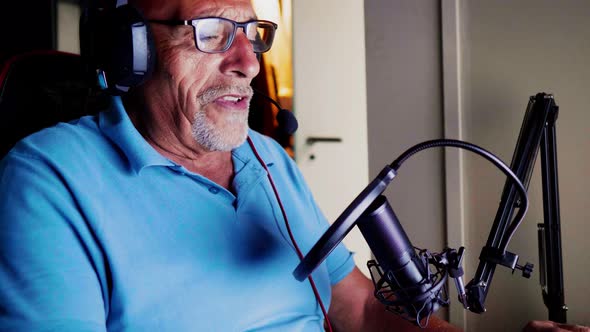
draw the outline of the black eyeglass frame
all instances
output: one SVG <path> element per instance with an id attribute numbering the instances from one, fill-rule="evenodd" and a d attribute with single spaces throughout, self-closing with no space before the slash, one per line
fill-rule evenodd
<path id="1" fill-rule="evenodd" d="M 191 26 L 193 29 L 193 34 L 195 46 L 201 52 L 213 54 L 226 52 L 232 46 L 238 28 L 242 28 L 243 31 L 246 32 L 247 26 L 253 23 L 263 23 L 272 26 L 270 42 L 265 50 L 259 51 L 253 51 L 258 54 L 264 53 L 270 50 L 274 40 L 274 36 L 278 25 L 272 21 L 264 20 L 252 20 L 244 22 L 238 22 L 222 17 L 203 17 L 199 18 L 186 20 L 177 20 L 173 19 L 169 20 L 160 20 L 154 19 L 148 20 L 148 22 L 170 26 Z M 196 25 L 199 20 L 216 19 L 232 23 L 233 27 L 233 32 L 227 42 L 225 47 L 221 50 L 217 51 L 205 51 L 199 48 L 197 37 Z"/>

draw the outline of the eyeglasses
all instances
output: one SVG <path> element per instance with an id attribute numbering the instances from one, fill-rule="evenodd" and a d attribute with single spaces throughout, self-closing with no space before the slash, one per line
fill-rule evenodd
<path id="1" fill-rule="evenodd" d="M 260 20 L 254 20 L 241 23 L 221 17 L 207 17 L 189 20 L 149 20 L 149 22 L 173 26 L 178 26 L 189 25 L 193 27 L 196 48 L 201 51 L 207 53 L 221 53 L 227 51 L 231 46 L 236 34 L 237 28 L 242 28 L 248 39 L 251 43 L 255 53 L 262 53 L 266 52 L 271 48 L 276 30 L 278 25 L 270 21 Z"/>

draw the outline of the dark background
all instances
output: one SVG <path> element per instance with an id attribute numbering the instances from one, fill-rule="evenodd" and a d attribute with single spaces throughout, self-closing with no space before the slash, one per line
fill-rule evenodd
<path id="1" fill-rule="evenodd" d="M 57 49 L 57 0 L 13 1 L 0 1 L 0 57 L 4 58 L 13 54 L 32 50 L 43 49 Z"/>

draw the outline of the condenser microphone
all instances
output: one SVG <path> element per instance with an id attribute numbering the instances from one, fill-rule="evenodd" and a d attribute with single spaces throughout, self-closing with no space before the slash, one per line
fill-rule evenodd
<path id="1" fill-rule="evenodd" d="M 258 95 L 262 97 L 274 105 L 278 110 L 276 117 L 278 124 L 278 128 L 281 133 L 288 136 L 294 134 L 298 128 L 298 122 L 293 113 L 290 111 L 281 107 L 279 103 L 265 94 L 254 88 L 254 92 Z"/>
<path id="2" fill-rule="evenodd" d="M 440 253 L 433 253 L 413 246 L 386 198 L 382 195 L 389 183 L 393 180 L 402 164 L 412 156 L 423 150 L 435 147 L 446 146 L 466 149 L 483 157 L 492 163 L 510 178 L 522 201 L 517 214 L 506 231 L 501 234 L 493 228 L 489 238 L 502 238 L 501 246 L 485 246 L 479 259 L 494 265 L 499 264 L 510 268 L 522 270 L 524 276 L 529 275 L 532 267 L 528 262 L 524 267 L 517 264 L 518 256 L 505 250 L 507 244 L 526 213 L 529 204 L 525 187 L 515 173 L 495 155 L 476 145 L 462 141 L 450 139 L 440 139 L 422 142 L 408 149 L 390 164 L 386 166 L 348 206 L 312 247 L 292 273 L 299 282 L 311 274 L 341 242 L 354 226 L 358 227 L 376 259 L 367 262 L 375 288 L 374 295 L 389 310 L 421 327 L 428 326 L 429 317 L 440 307 L 449 305 L 448 295 L 445 285 L 449 277 L 453 279 L 457 290 L 459 300 L 466 309 L 479 313 L 484 310 L 474 310 L 470 307 L 472 303 L 479 303 L 477 308 L 483 308 L 483 303 L 489 282 L 484 281 L 481 274 L 471 281 L 475 290 L 466 292 L 463 280 L 462 258 L 465 248 L 446 248 Z"/>
<path id="3" fill-rule="evenodd" d="M 428 258 L 423 255 L 418 255 L 416 251 L 386 198 L 381 195 L 366 209 L 357 222 L 359 229 L 366 240 L 377 261 L 369 264 L 372 274 L 376 274 L 379 278 L 374 278 L 376 288 L 375 293 L 376 297 L 391 310 L 420 325 L 426 325 L 427 321 L 423 324 L 421 320 L 426 319 L 442 305 L 446 304 L 446 300 L 441 297 L 441 291 L 444 284 L 443 280 L 439 278 L 433 278 L 434 274 L 430 272 Z"/>

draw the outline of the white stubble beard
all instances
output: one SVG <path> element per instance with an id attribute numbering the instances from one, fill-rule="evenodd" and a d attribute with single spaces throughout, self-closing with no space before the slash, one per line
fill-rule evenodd
<path id="1" fill-rule="evenodd" d="M 233 87 L 216 87 L 207 90 L 198 97 L 200 106 L 199 110 L 196 112 L 192 126 L 192 135 L 198 144 L 209 151 L 230 151 L 243 144 L 247 137 L 248 133 L 248 122 L 249 106 L 247 111 L 230 111 L 222 113 L 218 124 L 213 123 L 207 116 L 207 112 L 205 106 L 217 97 L 225 93 L 229 93 L 236 92 L 240 94 L 247 94 L 251 95 L 252 91 L 250 87 L 245 88 Z"/>

